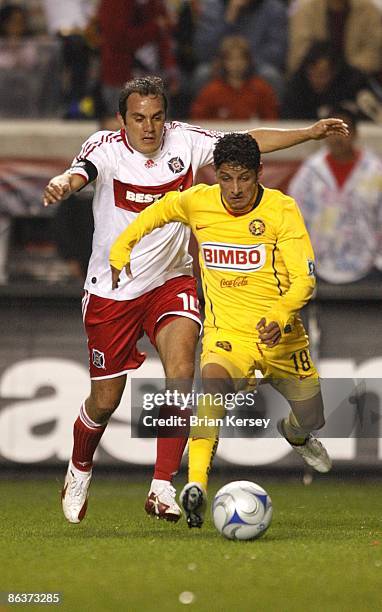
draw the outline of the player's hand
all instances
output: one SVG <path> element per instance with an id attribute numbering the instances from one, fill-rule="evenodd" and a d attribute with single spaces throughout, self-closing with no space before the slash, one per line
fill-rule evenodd
<path id="1" fill-rule="evenodd" d="M 327 118 L 319 121 L 312 125 L 309 129 L 310 138 L 315 140 L 319 140 L 327 137 L 332 135 L 336 135 L 349 136 L 349 131 L 348 126 L 342 119 L 338 118 Z"/>
<path id="2" fill-rule="evenodd" d="M 70 194 L 71 188 L 70 179 L 68 175 L 59 175 L 59 176 L 52 178 L 48 184 L 45 188 L 43 194 L 43 203 L 45 207 L 55 203 L 64 199 Z"/>
<path id="3" fill-rule="evenodd" d="M 117 288 L 118 288 L 119 283 L 120 279 L 120 274 L 121 270 L 119 270 L 113 266 L 111 264 L 110 266 L 112 274 L 112 288 L 113 290 Z M 128 262 L 125 267 L 126 275 L 127 273 L 128 278 L 132 278 L 131 269 L 130 270 L 130 265 Z"/>
<path id="4" fill-rule="evenodd" d="M 279 325 L 276 321 L 272 321 L 266 326 L 266 319 L 263 317 L 258 323 L 256 327 L 259 333 L 259 337 L 260 341 L 264 343 L 268 348 L 271 348 L 278 344 L 281 338 L 281 330 Z"/>
<path id="5" fill-rule="evenodd" d="M 113 290 L 117 288 L 120 280 L 120 274 L 121 270 L 119 270 L 113 266 L 111 265 L 110 265 L 112 276 L 112 288 Z"/>

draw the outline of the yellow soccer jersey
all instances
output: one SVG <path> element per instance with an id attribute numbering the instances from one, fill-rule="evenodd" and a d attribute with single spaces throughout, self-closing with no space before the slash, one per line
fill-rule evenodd
<path id="1" fill-rule="evenodd" d="M 219 186 L 198 185 L 183 192 L 171 192 L 139 214 L 137 218 L 118 238 L 111 249 L 110 264 L 121 270 L 130 260 L 130 253 L 135 244 L 147 233 L 172 221 L 180 221 L 190 226 L 199 246 L 199 256 L 205 300 L 206 326 L 229 330 L 241 335 L 257 337 L 256 324 L 264 316 L 267 323 L 277 320 L 282 330 L 289 331 L 288 326 L 293 323 L 294 317 L 311 296 L 315 285 L 313 249 L 302 216 L 295 201 L 279 191 L 259 186 L 258 196 L 251 211 L 241 215 L 235 215 L 227 210 L 223 203 Z"/>

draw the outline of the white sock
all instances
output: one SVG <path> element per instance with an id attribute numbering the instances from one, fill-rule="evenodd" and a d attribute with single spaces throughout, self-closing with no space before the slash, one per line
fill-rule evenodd
<path id="1" fill-rule="evenodd" d="M 157 479 L 153 479 L 151 483 L 150 492 L 150 493 L 154 490 L 163 486 L 167 486 L 171 484 L 171 482 L 167 480 Z"/>
<path id="2" fill-rule="evenodd" d="M 70 460 L 69 464 L 69 468 L 77 478 L 81 478 L 83 479 L 87 478 L 92 471 L 91 469 L 88 471 L 83 471 L 76 468 L 73 464 L 71 460 Z"/>

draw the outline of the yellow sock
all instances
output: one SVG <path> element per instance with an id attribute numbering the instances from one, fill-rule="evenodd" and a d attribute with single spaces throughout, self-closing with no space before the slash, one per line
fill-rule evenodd
<path id="1" fill-rule="evenodd" d="M 307 434 L 301 431 L 299 423 L 296 418 L 291 410 L 285 422 L 285 426 L 286 434 L 288 438 L 292 443 L 297 444 L 303 444 L 307 438 Z"/>
<path id="2" fill-rule="evenodd" d="M 208 478 L 212 463 L 218 444 L 218 438 L 191 438 L 189 442 L 189 482 L 197 482 L 202 484 L 207 490 Z"/>
<path id="3" fill-rule="evenodd" d="M 189 482 L 199 482 L 207 489 L 208 477 L 216 451 L 218 443 L 219 428 L 219 421 L 224 417 L 225 409 L 220 403 L 215 404 L 214 397 L 210 394 L 206 394 L 198 403 L 197 415 L 199 420 L 199 424 L 191 428 L 191 436 L 189 442 Z"/>

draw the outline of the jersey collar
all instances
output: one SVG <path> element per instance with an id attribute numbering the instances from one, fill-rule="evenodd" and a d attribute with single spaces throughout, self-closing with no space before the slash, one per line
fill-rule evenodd
<path id="1" fill-rule="evenodd" d="M 230 215 L 235 217 L 239 217 L 244 216 L 252 212 L 260 203 L 264 192 L 264 187 L 260 184 L 258 184 L 258 191 L 255 199 L 252 206 L 248 211 L 242 212 L 235 212 L 229 209 L 226 205 L 223 199 L 221 192 L 220 191 L 220 196 L 221 202 L 226 211 Z"/>

